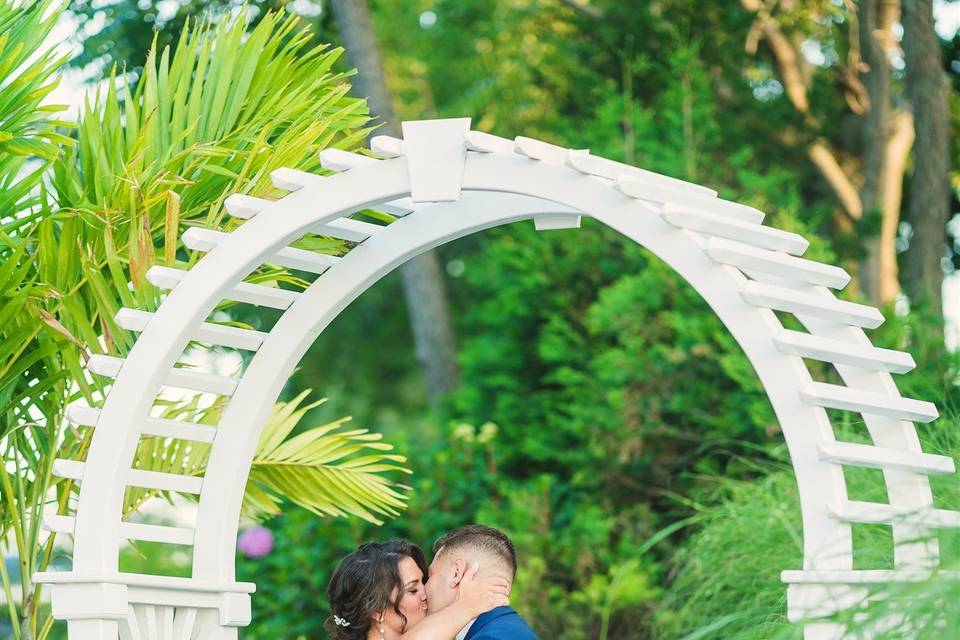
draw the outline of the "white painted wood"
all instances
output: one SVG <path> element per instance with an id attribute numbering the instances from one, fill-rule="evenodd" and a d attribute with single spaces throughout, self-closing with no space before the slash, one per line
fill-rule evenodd
<path id="1" fill-rule="evenodd" d="M 581 216 L 557 215 L 550 215 L 548 216 L 537 216 L 534 218 L 535 230 L 540 231 L 571 229 L 576 229 L 581 227 Z"/>
<path id="2" fill-rule="evenodd" d="M 940 509 L 904 507 L 887 504 L 851 500 L 831 507 L 832 514 L 839 520 L 852 523 L 871 524 L 892 524 L 906 521 L 926 527 L 937 528 L 960 528 L 960 512 Z"/>
<path id="3" fill-rule="evenodd" d="M 176 616 L 175 628 L 173 636 L 173 640 L 191 640 L 195 626 L 197 617 L 197 609 L 192 607 L 178 608 Z"/>
<path id="4" fill-rule="evenodd" d="M 324 177 L 319 175 L 304 171 L 286 167 L 282 167 L 271 171 L 270 176 L 272 182 L 276 188 L 287 191 L 296 191 L 310 185 L 316 185 L 320 183 Z"/>
<path id="5" fill-rule="evenodd" d="M 232 394 L 238 382 L 235 378 L 200 372 L 188 369 L 173 369 L 166 374 L 163 384 L 175 387 L 228 396 Z M 125 359 L 97 354 L 90 357 L 87 363 L 87 369 L 93 373 L 107 377 L 115 378 L 119 376 Z"/>
<path id="6" fill-rule="evenodd" d="M 128 607 L 129 610 L 126 618 L 119 623 L 119 634 L 120 640 L 142 640 L 142 636 L 134 607 L 132 605 Z"/>
<path id="7" fill-rule="evenodd" d="M 677 194 L 695 195 L 707 199 L 716 198 L 718 192 L 707 187 L 604 158 L 593 155 L 584 150 L 570 150 L 565 161 L 566 165 L 582 173 L 596 176 L 617 182 L 634 182 L 667 189 Z M 757 212 L 761 220 L 763 213 Z"/>
<path id="8" fill-rule="evenodd" d="M 384 227 L 382 226 L 355 220 L 345 217 L 316 227 L 312 232 L 320 235 L 324 235 L 355 242 L 361 242 Z M 234 217 L 249 220 L 268 207 L 273 201 L 239 194 L 235 194 L 225 199 L 225 204 L 230 214 Z M 299 183 L 292 180 L 285 182 L 285 177 L 282 173 L 279 179 L 283 185 L 295 187 L 289 190 L 295 190 L 299 187 Z M 390 205 L 384 205 L 393 212 L 400 210 L 403 215 L 410 214 L 410 210 Z M 297 172 L 313 178 L 323 178 L 304 172 Z"/>
<path id="9" fill-rule="evenodd" d="M 353 242 L 362 242 L 371 236 L 375 235 L 386 227 L 378 225 L 346 218 L 341 218 L 330 222 L 320 225 L 313 229 L 314 233 Z"/>
<path id="10" fill-rule="evenodd" d="M 466 149 L 466 135 L 470 127 L 470 118 L 454 118 L 448 119 L 402 122 L 403 144 L 410 182 L 410 197 L 414 203 L 456 201 L 460 195 Z"/>
<path id="11" fill-rule="evenodd" d="M 138 607 L 144 620 L 143 628 L 145 632 L 145 640 L 161 640 L 156 607 L 149 605 Z"/>
<path id="12" fill-rule="evenodd" d="M 283 310 L 287 309 L 296 299 L 299 293 L 297 292 L 264 285 L 242 282 L 236 285 L 230 290 L 223 293 L 223 298 L 227 300 Z M 154 266 L 147 271 L 146 276 L 149 281 L 160 289 L 171 290 L 187 275 L 188 271 L 162 266 Z"/>
<path id="13" fill-rule="evenodd" d="M 828 462 L 864 467 L 897 469 L 911 472 L 933 474 L 953 474 L 956 470 L 953 459 L 946 456 L 897 450 L 856 443 L 835 442 L 819 444 L 818 449 L 821 459 Z"/>
<path id="14" fill-rule="evenodd" d="M 209 443 L 213 442 L 216 434 L 215 426 L 150 417 L 146 419 L 142 428 L 142 433 L 147 436 L 181 439 Z M 95 427 L 99 418 L 100 410 L 74 402 L 66 408 L 65 416 L 69 422 L 79 426 Z"/>
<path id="15" fill-rule="evenodd" d="M 260 347 L 267 335 L 265 332 L 205 322 L 195 333 L 193 340 L 242 350 L 255 351 Z M 153 317 L 155 313 L 126 308 L 121 308 L 115 316 L 115 320 L 121 328 L 136 332 L 142 332 Z"/>
<path id="16" fill-rule="evenodd" d="M 907 569 L 881 570 L 871 569 L 870 570 L 824 571 L 785 570 L 781 572 L 781 580 L 786 583 L 795 584 L 876 584 L 914 582 L 924 582 L 934 577 L 944 577 L 952 579 L 960 579 L 960 571 L 943 571 Z"/>
<path id="17" fill-rule="evenodd" d="M 193 592 L 197 598 L 205 594 L 213 594 L 217 597 L 222 593 L 253 593 L 256 589 L 255 583 L 230 581 L 220 582 L 186 577 L 116 572 L 101 574 L 89 574 L 72 571 L 35 572 L 35 582 L 47 584 L 72 584 L 95 583 L 120 584 L 137 588 L 170 590 L 176 592 Z M 135 596 L 132 591 L 130 597 Z"/>
<path id="18" fill-rule="evenodd" d="M 805 315 L 860 327 L 873 328 L 880 326 L 884 320 L 883 316 L 876 308 L 837 299 L 832 297 L 816 295 L 765 283 L 751 281 L 744 284 L 741 290 L 741 294 L 744 300 L 754 305 L 792 313 Z"/>
<path id="19" fill-rule="evenodd" d="M 714 260 L 740 268 L 759 271 L 779 277 L 837 289 L 843 289 L 850 281 L 850 275 L 841 268 L 816 262 L 782 253 L 745 244 L 734 240 L 712 237 L 707 243 L 707 252 Z"/>
<path id="20" fill-rule="evenodd" d="M 162 636 L 163 640 L 173 640 L 174 630 L 174 618 L 175 608 L 167 606 L 162 608 L 161 615 L 162 620 L 161 622 Z"/>
<path id="21" fill-rule="evenodd" d="M 807 245 L 799 236 L 759 226 L 761 212 L 715 199 L 716 193 L 599 161 L 584 153 L 524 142 L 528 156 L 516 152 L 517 142 L 460 130 L 421 138 L 413 147 L 429 151 L 411 164 L 411 139 L 405 130 L 404 157 L 381 161 L 357 154 L 327 153 L 325 165 L 342 173 L 324 177 L 284 170 L 273 178 L 292 192 L 270 205 L 270 216 L 254 216 L 228 236 L 206 237 L 208 255 L 174 283 L 154 322 L 148 322 L 123 367 L 111 362 L 116 379 L 97 420 L 75 519 L 74 575 L 116 575 L 119 541 L 132 525 L 116 520 L 127 471 L 157 391 L 179 370 L 171 370 L 188 342 L 219 302 L 230 298 L 248 275 L 303 235 L 364 208 L 400 207 L 407 217 L 367 238 L 340 261 L 332 261 L 305 293 L 286 302 L 285 312 L 237 381 L 229 378 L 233 392 L 215 436 L 201 493 L 195 537 L 193 584 L 232 580 L 238 516 L 246 477 L 259 434 L 285 382 L 313 340 L 347 304 L 392 269 L 421 252 L 468 233 L 522 219 L 589 215 L 648 248 L 695 288 L 743 348 L 768 393 L 790 450 L 800 492 L 805 570 L 842 571 L 851 567 L 852 543 L 849 515 L 865 508 L 847 500 L 842 464 L 877 464 L 882 470 L 891 504 L 872 506 L 903 517 L 892 523 L 896 567 L 936 565 L 936 543 L 916 542 L 929 526 L 954 525 L 955 518 L 930 509 L 932 499 L 927 475 L 944 463 L 923 456 L 914 425 L 902 416 L 927 409 L 918 401 L 900 398 L 889 372 L 906 364 L 902 357 L 876 353 L 859 327 L 883 321 L 878 312 L 837 300 L 822 287 L 837 282 L 838 272 L 752 252 L 738 255 L 750 277 L 768 268 L 772 278 L 788 277 L 786 265 L 798 267 L 790 282 L 748 282 L 735 265 L 720 263 L 708 253 L 711 238 L 724 238 L 757 247 L 799 255 Z M 852 403 L 878 413 L 864 413 L 864 421 L 879 452 L 830 448 L 834 431 L 822 408 L 825 401 Z M 417 204 L 409 200 L 414 185 L 453 188 L 449 177 L 428 176 L 425 155 L 442 164 L 455 156 L 462 172 L 453 201 L 440 205 Z M 821 640 L 837 629 L 810 618 L 816 610 L 806 606 L 823 584 L 790 584 L 788 616 L 808 623 L 806 637 Z M 813 382 L 802 360 L 790 349 L 832 358 L 845 386 L 825 390 Z M 236 638 L 236 626 L 224 626 L 224 606 L 197 615 L 206 638 Z M 786 334 L 771 309 L 781 308 L 796 315 L 812 335 L 807 341 Z M 150 606 L 169 606 L 174 597 L 142 592 Z M 243 626 L 245 603 L 237 601 L 231 624 Z M 650 200 L 653 187 L 662 188 L 663 207 Z M 698 198 L 679 208 L 669 203 L 676 197 Z M 816 402 L 800 401 L 812 388 Z M 105 640 L 92 634 L 71 640 Z M 845 604 L 849 591 L 831 602 Z M 422 131 L 441 131 L 435 123 Z"/>
<path id="22" fill-rule="evenodd" d="M 369 165 L 380 161 L 375 158 L 361 154 L 344 151 L 345 150 L 331 148 L 323 150 L 319 152 L 319 157 L 322 167 L 327 170 L 335 172 L 347 171 L 359 167 Z"/>
<path id="23" fill-rule="evenodd" d="M 529 158 L 545 162 L 559 166 L 565 165 L 568 153 L 568 149 L 553 144 L 527 137 L 519 136 L 514 139 L 516 153 L 520 154 Z"/>
<path id="24" fill-rule="evenodd" d="M 228 212 L 233 217 L 243 219 L 250 219 L 273 204 L 274 201 L 242 194 L 232 194 L 224 200 L 224 205 Z"/>
<path id="25" fill-rule="evenodd" d="M 290 247 L 286 247 L 265 258 L 264 262 L 293 269 L 319 274 L 325 271 L 339 259 L 336 257 Z M 225 240 L 231 234 L 198 227 L 191 227 L 182 234 L 182 238 L 184 245 L 193 250 L 205 252 L 211 251 Z"/>
<path id="26" fill-rule="evenodd" d="M 186 476 L 177 474 L 143 470 L 129 469 L 125 479 L 125 484 L 143 488 L 200 495 L 203 482 L 202 477 Z M 75 460 L 58 459 L 53 462 L 52 473 L 58 477 L 81 481 L 84 473 L 84 462 Z"/>
<path id="27" fill-rule="evenodd" d="M 370 143 L 370 148 L 372 152 L 384 158 L 391 158 L 403 156 L 405 154 L 403 144 L 403 140 L 395 137 L 384 135 L 379 135 L 371 138 Z"/>
<path id="28" fill-rule="evenodd" d="M 783 353 L 816 360 L 893 373 L 905 373 L 916 367 L 915 362 L 909 353 L 863 345 L 813 335 L 798 331 L 785 329 L 774 338 L 777 348 Z"/>
<path id="29" fill-rule="evenodd" d="M 280 168 L 271 172 L 271 180 L 277 188 L 293 192 L 309 187 L 323 188 L 328 177 L 289 168 Z M 399 217 L 407 215 L 413 211 L 412 201 L 409 197 L 369 206 L 372 208 Z M 356 211 L 348 211 L 344 213 L 353 213 Z M 358 210 L 365 207 L 358 207 L 354 210 Z"/>
<path id="30" fill-rule="evenodd" d="M 516 149 L 516 144 L 514 140 L 498 136 L 483 132 L 470 130 L 465 135 L 467 149 L 482 153 L 490 153 L 513 154 Z"/>
<path id="31" fill-rule="evenodd" d="M 824 407 L 887 416 L 892 418 L 926 423 L 935 420 L 939 415 L 935 406 L 930 402 L 888 395 L 820 382 L 811 382 L 799 391 L 802 398 L 809 403 Z"/>
<path id="32" fill-rule="evenodd" d="M 119 528 L 120 534 L 123 538 L 180 545 L 193 545 L 194 530 L 187 528 L 135 523 L 121 522 Z M 57 533 L 70 534 L 75 534 L 76 520 L 74 516 L 62 515 L 48 515 L 43 517 L 42 525 L 45 530 Z"/>
<path id="33" fill-rule="evenodd" d="M 662 205 L 681 206 L 700 211 L 708 212 L 724 217 L 738 220 L 748 224 L 760 225 L 765 215 L 758 210 L 724 200 L 686 191 L 652 182 L 648 179 L 622 174 L 616 179 L 615 186 L 620 192 L 629 197 L 643 200 Z"/>
<path id="34" fill-rule="evenodd" d="M 808 241 L 794 233 L 741 221 L 717 214 L 704 211 L 697 211 L 677 205 L 668 204 L 663 207 L 663 218 L 678 227 L 738 241 L 743 243 L 800 256 L 808 247 Z"/>

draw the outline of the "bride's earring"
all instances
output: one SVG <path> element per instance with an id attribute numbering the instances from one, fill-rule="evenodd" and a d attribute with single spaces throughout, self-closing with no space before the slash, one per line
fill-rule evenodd
<path id="1" fill-rule="evenodd" d="M 381 614 L 379 622 L 379 630 L 381 638 L 381 640 L 385 640 L 385 630 L 383 624 L 383 618 L 384 614 L 382 611 Z"/>

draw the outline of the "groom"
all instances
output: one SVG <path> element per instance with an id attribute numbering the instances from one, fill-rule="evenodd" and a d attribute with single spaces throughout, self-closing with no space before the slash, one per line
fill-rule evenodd
<path id="1" fill-rule="evenodd" d="M 469 566 L 479 565 L 478 575 L 489 575 L 503 577 L 512 585 L 516 575 L 517 565 L 516 553 L 513 544 L 502 531 L 482 525 L 468 525 L 455 530 L 438 539 L 434 545 L 434 557 L 430 566 L 426 586 L 430 612 L 435 613 L 450 605 L 456 598 L 459 585 Z M 507 605 L 490 610 L 471 621 L 456 635 L 456 640 L 539 640 L 517 612 Z"/>

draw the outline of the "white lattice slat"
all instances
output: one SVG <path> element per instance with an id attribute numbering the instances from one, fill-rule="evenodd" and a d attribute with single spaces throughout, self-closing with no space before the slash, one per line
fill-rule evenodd
<path id="1" fill-rule="evenodd" d="M 931 474 L 953 474 L 956 470 L 953 459 L 946 456 L 906 451 L 859 443 L 831 442 L 818 445 L 819 459 L 829 462 L 854 466 L 897 470 Z"/>
<path id="2" fill-rule="evenodd" d="M 184 545 L 193 545 L 194 529 L 177 527 L 124 522 L 120 526 L 120 535 L 125 538 L 160 543 Z M 48 531 L 66 534 L 73 534 L 76 522 L 74 516 L 60 515 L 48 515 L 43 517 L 43 528 Z"/>
<path id="3" fill-rule="evenodd" d="M 826 338 L 792 330 L 785 329 L 773 339 L 778 349 L 783 353 L 821 361 L 895 373 L 905 373 L 915 368 L 915 361 L 909 353 Z"/>
<path id="4" fill-rule="evenodd" d="M 265 262 L 276 265 L 317 274 L 321 274 L 337 262 L 338 258 L 301 249 L 290 247 L 285 247 L 266 259 Z M 182 239 L 185 246 L 190 249 L 205 252 L 211 251 L 229 237 L 229 233 L 196 227 L 191 227 L 182 234 Z"/>
<path id="5" fill-rule="evenodd" d="M 399 157 L 404 155 L 403 144 L 403 140 L 392 136 L 382 135 L 371 137 L 370 144 L 370 150 L 382 158 L 392 158 Z"/>
<path id="6" fill-rule="evenodd" d="M 204 322 L 191 338 L 195 341 L 250 351 L 256 351 L 267 337 L 267 333 L 259 331 Z M 115 316 L 115 320 L 120 327 L 135 332 L 143 332 L 155 313 L 126 308 L 121 308 Z"/>
<path id="7" fill-rule="evenodd" d="M 141 431 L 144 435 L 168 438 L 174 438 L 209 443 L 213 442 L 216 435 L 216 427 L 207 425 L 157 418 L 147 418 Z M 66 408 L 65 416 L 70 423 L 80 426 L 95 427 L 100 414 L 100 409 L 74 403 Z"/>
<path id="8" fill-rule="evenodd" d="M 551 164 L 561 166 L 565 165 L 568 151 L 566 148 L 542 141 L 522 136 L 519 136 L 514 139 L 516 153 L 532 159 L 542 161 Z"/>
<path id="9" fill-rule="evenodd" d="M 792 255 L 800 255 L 805 252 L 809 244 L 807 240 L 797 234 L 734 219 L 723 215 L 667 204 L 663 210 L 663 218 L 675 226 L 713 236 L 717 236 L 776 251 L 783 251 Z"/>
<path id="10" fill-rule="evenodd" d="M 620 183 L 633 182 L 662 188 L 677 194 L 695 195 L 705 199 L 716 198 L 717 192 L 710 188 L 632 166 L 590 154 L 589 151 L 570 150 L 565 161 L 566 165 L 582 173 L 599 177 Z M 763 214 L 754 210 L 762 220 Z M 745 209 L 750 209 L 742 205 L 736 205 Z"/>
<path id="11" fill-rule="evenodd" d="M 663 209 L 663 218 L 675 226 L 713 236 L 730 239 L 775 251 L 782 251 L 792 255 L 802 255 L 810 245 L 807 240 L 797 234 L 736 219 L 720 214 L 704 210 L 697 210 L 680 205 L 666 204 Z"/>
<path id="12" fill-rule="evenodd" d="M 181 607 L 177 609 L 175 624 L 175 628 L 173 640 L 191 640 L 196 623 L 197 617 L 197 609 L 192 607 Z"/>
<path id="13" fill-rule="evenodd" d="M 226 293 L 225 299 L 243 303 L 283 310 L 289 308 L 297 298 L 299 293 L 274 287 L 251 283 L 241 282 Z M 147 271 L 146 278 L 155 286 L 164 290 L 172 290 L 187 275 L 188 271 L 162 266 L 154 266 Z"/>
<path id="14" fill-rule="evenodd" d="M 135 605 L 130 605 L 127 617 L 119 623 L 120 636 L 121 640 L 143 640 L 143 634 L 141 630 Z"/>
<path id="15" fill-rule="evenodd" d="M 238 380 L 234 378 L 184 369 L 172 369 L 167 375 L 163 384 L 175 387 L 227 396 L 231 395 L 238 384 Z M 87 362 L 87 369 L 93 373 L 107 377 L 115 378 L 119 375 L 124 359 L 109 356 L 92 355 Z"/>
<path id="16" fill-rule="evenodd" d="M 273 204 L 273 201 L 242 194 L 232 194 L 224 200 L 224 205 L 228 212 L 233 217 L 243 219 L 251 219 L 269 206 Z"/>
<path id="17" fill-rule="evenodd" d="M 884 416 L 899 419 L 926 423 L 935 420 L 939 415 L 935 405 L 929 402 L 855 389 L 844 386 L 818 382 L 812 382 L 799 391 L 801 397 L 808 403 L 823 407 Z"/>
<path id="18" fill-rule="evenodd" d="M 296 191 L 311 185 L 321 184 L 326 177 L 304 171 L 286 167 L 282 167 L 271 171 L 270 176 L 272 182 L 276 188 L 287 191 Z"/>
<path id="19" fill-rule="evenodd" d="M 707 212 L 726 218 L 737 220 L 747 224 L 759 225 L 763 219 L 764 214 L 756 209 L 727 201 L 681 190 L 650 181 L 646 179 L 632 176 L 622 175 L 616 179 L 616 187 L 620 192 L 629 197 L 648 201 L 666 206 L 682 206 L 693 210 Z"/>
<path id="20" fill-rule="evenodd" d="M 319 225 L 310 231 L 314 233 L 355 242 L 362 242 L 385 227 L 346 218 L 341 218 L 321 225 Z M 273 203 L 272 201 L 239 194 L 234 194 L 225 200 L 226 207 L 231 216 L 242 219 L 251 219 Z M 317 178 L 311 174 L 304 174 Z"/>
<path id="21" fill-rule="evenodd" d="M 146 633 L 146 640 L 161 640 L 161 633 L 160 622 L 158 618 L 158 607 L 151 605 L 144 605 L 141 607 L 144 617 L 144 629 Z"/>
<path id="22" fill-rule="evenodd" d="M 960 528 L 960 512 L 940 509 L 926 508 L 919 509 L 909 506 L 900 506 L 887 504 L 858 501 L 847 501 L 830 508 L 831 515 L 844 522 L 867 524 L 898 524 L 909 523 L 934 528 Z"/>
<path id="23" fill-rule="evenodd" d="M 327 170 L 335 172 L 340 172 L 375 163 L 380 161 L 375 158 L 368 156 L 337 149 L 326 149 L 319 152 L 319 157 L 322 167 Z"/>
<path id="24" fill-rule="evenodd" d="M 202 489 L 203 479 L 199 477 L 145 470 L 129 469 L 124 480 L 127 485 L 132 486 L 163 491 L 169 491 L 199 495 Z M 58 477 L 82 481 L 85 466 L 82 461 L 61 459 L 54 460 L 52 471 L 54 475 Z"/>
<path id="25" fill-rule="evenodd" d="M 387 227 L 347 218 L 339 218 L 339 219 L 317 226 L 312 231 L 317 234 L 341 239 L 353 242 L 362 242 L 385 229 Z"/>
<path id="26" fill-rule="evenodd" d="M 844 269 L 831 265 L 824 264 L 778 252 L 749 245 L 734 240 L 712 237 L 708 242 L 706 251 L 713 259 L 721 263 L 801 282 L 809 284 L 841 289 L 849 283 L 851 277 Z"/>
<path id="27" fill-rule="evenodd" d="M 470 130 L 465 134 L 466 146 L 468 150 L 484 153 L 496 153 L 512 155 L 516 152 L 516 144 L 514 140 L 498 136 L 483 132 Z"/>
<path id="28" fill-rule="evenodd" d="M 748 302 L 754 305 L 860 327 L 875 328 L 881 325 L 885 319 L 876 308 L 825 296 L 801 292 L 792 289 L 764 283 L 751 281 L 744 284 L 741 290 L 742 297 Z"/>
<path id="29" fill-rule="evenodd" d="M 174 620 L 175 608 L 170 606 L 164 606 L 161 611 L 161 622 L 160 626 L 162 631 L 162 640 L 173 640 L 174 634 Z"/>

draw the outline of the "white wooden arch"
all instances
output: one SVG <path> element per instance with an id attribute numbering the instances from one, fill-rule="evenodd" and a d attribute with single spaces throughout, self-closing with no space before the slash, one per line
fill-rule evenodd
<path id="1" fill-rule="evenodd" d="M 934 529 L 960 527 L 960 513 L 934 508 L 928 475 L 955 472 L 951 458 L 922 453 L 914 423 L 934 421 L 938 414 L 932 403 L 901 397 L 891 376 L 914 368 L 910 354 L 873 347 L 863 330 L 883 323 L 877 309 L 837 299 L 830 289 L 842 289 L 850 279 L 842 269 L 800 258 L 808 244 L 801 236 L 762 225 L 761 211 L 717 198 L 710 189 L 529 138 L 506 139 L 469 130 L 469 119 L 404 122 L 402 139 L 375 137 L 371 146 L 380 159 L 331 149 L 320 154 L 324 167 L 339 173 L 327 177 L 284 168 L 271 174 L 277 187 L 291 192 L 275 202 L 236 194 L 225 202 L 231 214 L 248 220 L 230 234 L 192 227 L 183 235 L 187 247 L 209 253 L 188 272 L 154 266 L 147 278 L 169 293 L 155 314 L 127 308 L 117 315 L 118 325 L 141 334 L 126 360 L 93 355 L 88 366 L 94 374 L 116 378 L 101 408 L 71 406 L 69 420 L 95 429 L 86 461 L 57 461 L 55 474 L 81 481 L 75 512 L 47 517 L 47 529 L 74 535 L 73 570 L 36 574 L 35 580 L 51 584 L 54 616 L 67 620 L 71 640 L 234 638 L 249 621 L 252 584 L 235 582 L 234 561 L 240 505 L 259 434 L 289 376 L 312 342 L 347 305 L 380 278 L 415 255 L 459 237 L 494 226 L 532 218 L 539 230 L 579 227 L 581 216 L 590 216 L 644 246 L 676 270 L 702 296 L 744 350 L 766 390 L 786 440 L 799 489 L 804 541 L 803 569 L 783 571 L 790 620 L 803 623 L 806 639 L 842 638 L 845 628 L 824 618 L 862 603 L 872 585 L 923 579 L 940 566 Z M 199 494 L 198 520 L 189 528 L 121 522 L 122 498 L 128 485 Z M 154 435 L 213 443 L 204 478 L 130 469 L 140 437 Z M 121 574 L 117 562 L 122 538 L 192 546 L 192 578 Z M 175 386 L 230 397 L 222 419 L 215 427 L 152 418 L 151 409 L 163 386 Z M 234 378 L 175 367 L 191 339 L 254 353 L 241 376 Z M 853 523 L 887 524 L 893 528 L 894 570 L 853 570 Z M 268 333 L 207 323 L 213 309 L 224 299 L 281 309 L 283 314 Z M 889 503 L 865 503 L 847 498 L 844 466 L 880 468 L 883 472 Z M 300 294 L 243 281 L 265 262 L 320 275 Z M 837 441 L 826 408 L 861 413 L 873 442 L 869 445 Z M 344 257 L 335 258 L 287 246 L 309 231 L 357 243 Z M 813 380 L 803 359 L 832 362 L 843 381 L 842 386 Z M 384 227 L 350 219 L 352 213 L 373 206 L 399 217 Z M 774 311 L 793 314 L 808 331 L 785 330 Z"/>

